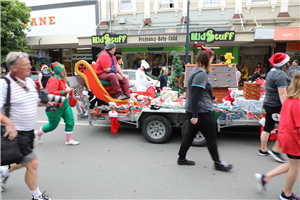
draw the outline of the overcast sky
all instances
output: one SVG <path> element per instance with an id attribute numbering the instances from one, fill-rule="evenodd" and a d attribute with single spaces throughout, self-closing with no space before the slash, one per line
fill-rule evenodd
<path id="1" fill-rule="evenodd" d="M 27 6 L 32 7 L 30 6 L 45 5 L 54 4 L 59 3 L 72 2 L 81 1 L 85 1 L 83 0 L 50 0 L 52 1 L 48 0 L 19 0 L 25 2 Z"/>

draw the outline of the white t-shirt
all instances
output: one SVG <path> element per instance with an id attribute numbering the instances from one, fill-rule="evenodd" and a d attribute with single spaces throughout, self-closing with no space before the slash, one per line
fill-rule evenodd
<path id="1" fill-rule="evenodd" d="M 20 131 L 29 131 L 34 129 L 37 120 L 38 110 L 38 93 L 34 82 L 31 78 L 27 77 L 26 82 L 16 77 L 19 81 L 23 83 L 29 90 L 28 92 L 24 89 L 10 77 L 10 73 L 6 77 L 10 80 L 11 96 L 11 103 L 10 114 L 9 118 L 13 121 L 16 129 Z M 1 79 L 1 97 L 0 99 L 1 113 L 5 115 L 5 111 L 3 107 L 6 102 L 7 90 L 7 83 L 5 79 Z"/>

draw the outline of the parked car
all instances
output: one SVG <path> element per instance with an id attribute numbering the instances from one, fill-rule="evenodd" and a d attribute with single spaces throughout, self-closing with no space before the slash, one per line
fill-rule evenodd
<path id="1" fill-rule="evenodd" d="M 38 79 L 39 73 L 42 71 L 31 71 L 31 73 L 29 77 L 33 79 L 36 85 L 36 87 L 38 91 L 39 94 L 40 92 L 40 85 L 38 81 Z"/>
<path id="2" fill-rule="evenodd" d="M 136 71 L 138 70 L 122 70 L 123 73 L 127 75 L 129 75 L 130 81 L 130 85 L 134 85 L 134 87 L 132 87 L 132 89 L 135 93 L 136 89 Z M 151 85 L 151 82 L 154 86 L 157 82 L 158 78 L 147 72 L 145 72 L 147 80 Z M 160 86 L 160 82 L 158 82 L 159 83 L 155 86 L 159 87 Z"/>

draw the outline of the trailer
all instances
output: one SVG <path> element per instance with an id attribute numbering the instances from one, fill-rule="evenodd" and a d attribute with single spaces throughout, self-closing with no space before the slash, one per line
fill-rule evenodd
<path id="1" fill-rule="evenodd" d="M 187 132 L 187 127 L 188 121 L 186 116 L 185 109 L 173 109 L 161 108 L 157 110 L 153 110 L 148 107 L 144 107 L 139 112 L 135 112 L 133 108 L 127 113 L 120 113 L 117 118 L 118 121 L 129 124 L 136 128 L 140 128 L 144 136 L 149 142 L 156 143 L 166 143 L 171 136 L 174 128 L 181 128 L 181 132 L 182 136 Z M 76 76 L 74 77 L 69 77 L 68 79 L 70 86 L 74 88 L 74 92 L 75 96 L 78 100 L 76 106 L 77 113 L 77 117 L 78 121 L 87 121 L 92 127 L 93 122 L 107 120 L 111 120 L 107 112 L 102 113 L 101 109 L 96 111 L 89 108 L 89 101 L 83 97 L 82 92 L 84 87 L 86 87 L 85 80 L 80 76 Z M 261 126 L 256 119 L 232 119 L 228 113 L 225 120 L 217 120 L 216 124 L 216 128 L 219 133 L 222 128 L 228 127 L 247 126 Z M 193 146 L 203 146 L 206 144 L 206 140 L 200 131 L 199 131 L 193 141 Z"/>

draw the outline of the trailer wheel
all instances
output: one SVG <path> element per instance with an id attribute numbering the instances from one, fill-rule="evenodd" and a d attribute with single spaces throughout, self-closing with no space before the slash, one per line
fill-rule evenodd
<path id="1" fill-rule="evenodd" d="M 192 146 L 205 146 L 206 144 L 206 140 L 205 138 L 199 130 L 195 137 L 192 143 Z M 182 137 L 184 137 L 184 136 L 187 132 L 187 128 L 188 128 L 187 126 L 189 122 L 187 121 L 189 120 L 186 120 L 183 125 L 181 131 Z"/>
<path id="2" fill-rule="evenodd" d="M 170 137 L 172 133 L 172 127 L 170 121 L 166 118 L 162 116 L 157 115 L 153 115 L 148 117 L 144 120 L 142 127 L 142 132 L 146 139 L 151 142 L 154 143 L 163 143 L 167 141 Z"/>

